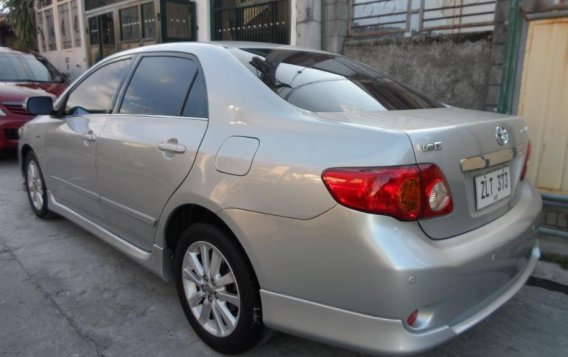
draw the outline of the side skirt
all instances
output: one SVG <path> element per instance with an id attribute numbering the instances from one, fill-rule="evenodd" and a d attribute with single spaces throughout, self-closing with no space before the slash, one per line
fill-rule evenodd
<path id="1" fill-rule="evenodd" d="M 166 281 L 172 280 L 172 272 L 171 259 L 168 259 L 165 255 L 167 252 L 161 247 L 154 244 L 151 251 L 146 251 L 139 248 L 95 223 L 56 201 L 52 193 L 48 190 L 49 204 L 50 210 L 64 217 L 83 228 L 146 268 L 159 276 Z"/>

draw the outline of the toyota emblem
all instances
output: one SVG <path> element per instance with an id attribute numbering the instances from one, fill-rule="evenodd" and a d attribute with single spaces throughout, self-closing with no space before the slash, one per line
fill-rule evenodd
<path id="1" fill-rule="evenodd" d="M 503 145 L 507 144 L 509 140 L 509 136 L 508 132 L 506 128 L 502 126 L 497 126 L 496 131 L 496 138 L 497 142 L 499 145 Z"/>

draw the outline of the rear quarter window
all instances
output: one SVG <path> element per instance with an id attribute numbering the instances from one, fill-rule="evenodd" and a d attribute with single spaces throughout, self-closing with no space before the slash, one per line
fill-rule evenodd
<path id="1" fill-rule="evenodd" d="M 439 108 L 443 105 L 381 74 L 370 67 L 346 57 L 329 53 L 302 51 L 290 49 L 232 48 L 230 51 L 271 90 L 290 103 L 300 108 L 316 112 L 380 111 Z"/>

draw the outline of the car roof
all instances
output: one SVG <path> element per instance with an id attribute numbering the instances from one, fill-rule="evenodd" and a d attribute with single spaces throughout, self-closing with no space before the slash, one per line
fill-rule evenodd
<path id="1" fill-rule="evenodd" d="M 106 58 L 105 60 L 121 56 L 127 54 L 135 54 L 149 52 L 170 51 L 173 49 L 183 52 L 190 52 L 197 47 L 222 47 L 228 49 L 248 48 L 269 49 L 282 49 L 297 50 L 321 53 L 331 53 L 319 50 L 308 48 L 304 48 L 283 44 L 258 42 L 236 41 L 213 41 L 207 42 L 192 41 L 188 42 L 179 42 L 158 44 L 134 48 L 116 53 Z"/>
<path id="2" fill-rule="evenodd" d="M 227 48 L 265 48 L 269 49 L 274 48 L 297 48 L 290 45 L 285 44 L 271 43 L 262 42 L 244 41 L 212 41 L 207 43 L 213 44 L 220 45 Z"/>
<path id="3" fill-rule="evenodd" d="M 213 41 L 208 43 L 219 45 L 228 48 L 236 48 L 259 49 L 278 49 L 313 52 L 320 53 L 331 53 L 316 49 L 304 47 L 300 47 L 286 44 L 272 43 L 261 42 L 243 41 Z"/>

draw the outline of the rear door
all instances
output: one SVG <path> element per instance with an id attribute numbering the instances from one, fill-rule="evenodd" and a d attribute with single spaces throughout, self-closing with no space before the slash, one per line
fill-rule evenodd
<path id="1" fill-rule="evenodd" d="M 189 173 L 208 124 L 207 98 L 204 77 L 196 58 L 177 54 L 153 54 L 140 57 L 130 81 L 124 90 L 123 99 L 117 104 L 114 115 L 106 123 L 98 139 L 97 160 L 97 175 L 100 188 L 100 197 L 106 225 L 109 230 L 145 250 L 150 250 L 153 243 L 158 218 L 167 201 Z"/>

